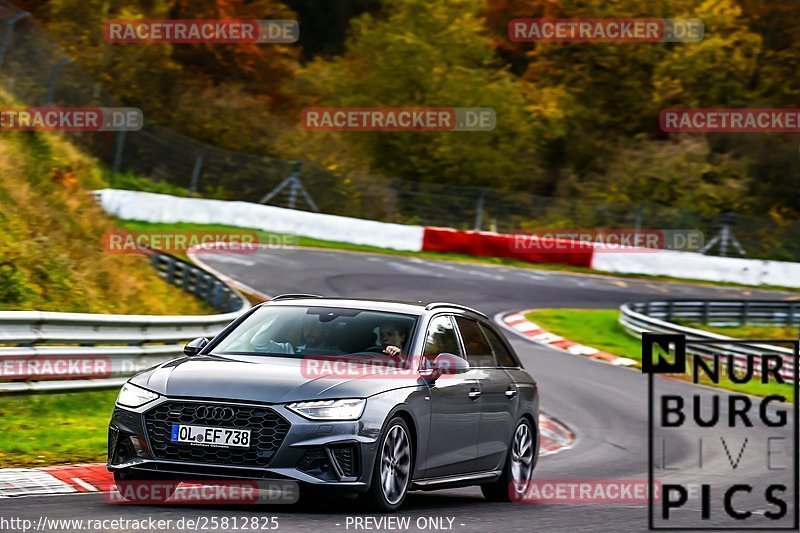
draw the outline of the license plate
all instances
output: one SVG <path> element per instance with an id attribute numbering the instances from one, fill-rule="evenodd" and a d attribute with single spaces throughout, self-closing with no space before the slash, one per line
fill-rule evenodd
<path id="1" fill-rule="evenodd" d="M 250 443 L 250 430 L 227 428 L 211 427 L 188 425 L 172 424 L 171 438 L 171 442 L 185 443 L 201 445 L 248 448 Z"/>

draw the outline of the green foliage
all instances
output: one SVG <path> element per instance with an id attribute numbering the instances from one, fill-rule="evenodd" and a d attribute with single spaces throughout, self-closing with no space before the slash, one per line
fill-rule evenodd
<path id="1" fill-rule="evenodd" d="M 744 206 L 748 184 L 747 162 L 724 154 L 713 153 L 703 137 L 684 136 L 672 142 L 654 141 L 635 141 L 620 144 L 615 151 L 618 155 L 609 164 L 603 173 L 591 173 L 584 177 L 565 180 L 563 193 L 568 196 L 607 201 L 624 205 L 633 205 L 641 203 L 658 204 L 669 207 L 690 209 L 707 216 L 712 216 L 720 212 L 742 210 Z"/>
<path id="2" fill-rule="evenodd" d="M 347 142 L 360 146 L 370 157 L 374 170 L 410 180 L 442 182 L 463 185 L 489 185 L 502 188 L 524 185 L 525 174 L 530 171 L 530 138 L 534 131 L 526 114 L 522 85 L 497 62 L 479 15 L 483 3 L 475 0 L 439 3 L 420 0 L 392 0 L 384 4 L 385 19 L 365 15 L 355 20 L 345 54 L 337 59 L 314 61 L 301 75 L 316 105 L 359 107 L 490 107 L 496 110 L 497 126 L 492 132 L 356 132 L 341 135 Z"/>
<path id="3" fill-rule="evenodd" d="M 152 270 L 146 257 L 106 253 L 104 246 L 104 233 L 115 228 L 113 221 L 98 206 L 86 185 L 103 186 L 102 177 L 95 161 L 82 154 L 58 135 L 32 132 L 7 132 L 0 140 L 0 260 L 0 309 L 137 314 L 206 314 L 212 310 L 177 287 L 169 286 Z M 65 174 L 74 175 L 74 181 L 65 181 L 59 178 Z"/>
<path id="4" fill-rule="evenodd" d="M 800 93 L 800 3 L 792 0 L 447 0 L 341 1 L 320 11 L 322 3 L 279 0 L 193 2 L 189 1 L 58 0 L 32 3 L 64 50 L 120 100 L 143 108 L 148 121 L 163 124 L 199 140 L 236 151 L 313 162 L 330 174 L 323 179 L 318 171 L 310 188 L 325 211 L 352 216 L 387 217 L 391 182 L 381 177 L 458 186 L 481 186 L 556 198 L 554 202 L 581 208 L 577 215 L 556 209 L 547 219 L 531 215 L 526 224 L 622 224 L 641 201 L 691 210 L 685 221 L 727 210 L 769 217 L 782 225 L 800 219 L 799 175 L 796 137 L 774 134 L 666 134 L 657 125 L 661 110 L 668 107 L 796 107 Z M 293 18 L 296 7 L 307 51 L 294 46 L 107 45 L 98 29 L 107 18 Z M 308 132 L 299 125 L 300 109 L 313 106 L 394 107 L 490 107 L 496 109 L 497 127 L 491 132 Z M 513 43 L 507 37 L 508 20 L 520 17 L 581 18 L 699 18 L 706 26 L 703 40 L 693 43 Z M 262 167 L 232 159 L 237 173 L 224 166 L 213 169 L 208 157 L 200 192 L 230 199 L 261 197 L 266 188 Z M 780 243 L 782 232 L 757 254 L 792 259 L 796 255 Z M 121 177 L 122 186 L 147 190 L 170 191 L 130 177 Z M 400 205 L 393 209 L 396 220 L 413 221 L 421 215 Z M 418 203 L 440 203 L 444 196 L 429 196 Z M 596 205 L 615 204 L 602 212 Z"/>
<path id="5" fill-rule="evenodd" d="M 283 4 L 275 0 L 194 2 L 179 0 L 168 2 L 105 0 L 57 0 L 38 10 L 37 15 L 46 19 L 46 29 L 54 35 L 62 49 L 104 89 L 126 105 L 141 107 L 148 123 L 164 125 L 202 141 L 228 148 L 270 155 L 274 128 L 289 109 L 290 96 L 282 90 L 284 84 L 291 80 L 297 67 L 298 49 L 286 44 L 253 44 L 225 45 L 152 43 L 146 44 L 109 44 L 104 41 L 102 29 L 105 19 L 292 19 L 295 15 Z"/>
<path id="6" fill-rule="evenodd" d="M 684 45 L 676 46 L 656 67 L 653 79 L 654 84 L 653 99 L 658 109 L 668 107 L 746 107 L 748 102 L 753 100 L 753 88 L 758 68 L 758 59 L 762 52 L 762 37 L 749 30 L 740 7 L 731 0 L 706 0 L 690 15 L 703 20 L 706 34 L 702 40 L 689 46 Z"/>
<path id="7" fill-rule="evenodd" d="M 0 304 L 19 305 L 25 302 L 29 295 L 30 291 L 24 273 L 20 271 L 16 265 L 12 263 L 0 264 Z"/>
<path id="8" fill-rule="evenodd" d="M 190 195 L 187 189 L 172 184 L 167 182 L 150 179 L 137 176 L 129 172 L 121 173 L 116 173 L 106 170 L 103 174 L 109 186 L 117 189 L 132 190 L 157 193 L 166 194 L 185 197 Z"/>

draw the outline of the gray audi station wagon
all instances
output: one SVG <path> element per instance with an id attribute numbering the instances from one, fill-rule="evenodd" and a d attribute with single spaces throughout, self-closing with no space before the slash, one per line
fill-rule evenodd
<path id="1" fill-rule="evenodd" d="M 537 382 L 522 367 L 514 350 L 492 321 L 478 311 L 456 304 L 325 298 L 312 295 L 282 295 L 247 311 L 211 340 L 198 338 L 185 346 L 185 356 L 139 373 L 122 386 L 110 424 L 108 466 L 119 486 L 156 478 L 170 484 L 165 500 L 183 479 L 294 480 L 304 490 L 331 489 L 356 495 L 383 512 L 399 509 L 409 491 L 480 485 L 486 498 L 497 501 L 518 500 L 528 487 L 537 461 L 539 400 Z"/>

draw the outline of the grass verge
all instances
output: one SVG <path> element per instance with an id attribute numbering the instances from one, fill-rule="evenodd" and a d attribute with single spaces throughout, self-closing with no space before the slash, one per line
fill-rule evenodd
<path id="1" fill-rule="evenodd" d="M 115 228 L 114 220 L 104 213 L 91 194 L 92 190 L 106 186 L 100 165 L 59 134 L 43 132 L 9 132 L 0 137 L 0 310 L 28 310 L 98 313 L 143 314 L 213 314 L 211 307 L 177 287 L 166 284 L 151 267 L 146 256 L 108 253 L 104 244 L 104 234 Z M 0 90 L 0 104 L 11 104 Z"/>
<path id="2" fill-rule="evenodd" d="M 628 333 L 618 322 L 619 311 L 603 309 L 543 309 L 527 313 L 526 318 L 549 331 L 572 341 L 587 345 L 612 354 L 629 358 L 641 363 L 641 341 Z M 721 378 L 718 385 L 706 379 L 700 379 L 703 384 L 758 396 L 766 396 L 772 394 L 778 394 L 790 399 L 794 397 L 791 384 L 766 383 L 754 382 L 739 384 Z"/>
<path id="3" fill-rule="evenodd" d="M 107 429 L 112 413 L 117 390 L 74 393 L 44 394 L 0 397 L 0 467 L 40 466 L 84 462 L 102 462 L 106 461 L 107 439 Z"/>

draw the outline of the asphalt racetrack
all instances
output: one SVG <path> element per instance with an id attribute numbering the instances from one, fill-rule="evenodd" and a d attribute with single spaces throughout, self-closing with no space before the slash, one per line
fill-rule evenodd
<path id="1" fill-rule="evenodd" d="M 204 255 L 202 260 L 230 277 L 270 295 L 299 292 L 336 296 L 454 301 L 476 308 L 493 317 L 501 312 L 543 307 L 616 308 L 625 301 L 665 298 L 798 298 L 798 294 L 629 279 L 439 261 L 384 255 L 302 249 L 298 250 L 264 250 L 251 256 Z M 537 345 L 506 331 L 526 367 L 541 384 L 542 410 L 567 424 L 577 434 L 574 447 L 541 459 L 534 475 L 535 479 L 647 479 L 647 379 L 640 372 L 618 367 Z M 647 506 L 639 504 L 500 504 L 485 502 L 478 487 L 410 494 L 403 509 L 394 517 L 411 517 L 409 531 L 417 531 L 425 519 L 439 519 L 454 532 L 533 531 L 638 531 L 647 530 Z M 278 531 L 331 531 L 384 530 L 380 515 L 366 515 L 350 500 L 322 501 L 313 506 L 213 507 L 190 505 L 141 506 L 108 504 L 100 493 L 0 499 L 0 516 L 28 518 L 36 523 L 40 518 L 152 518 L 177 520 L 189 517 L 277 517 Z M 723 480 L 733 472 L 724 453 L 709 452 L 704 464 L 704 481 Z M 688 431 L 681 442 L 667 453 L 672 466 L 695 464 L 692 432 Z M 767 481 L 763 463 L 743 460 L 735 472 L 737 481 L 744 479 L 756 486 Z M 761 493 L 737 496 L 737 505 L 761 514 L 769 508 Z M 684 394 L 708 394 L 708 390 L 677 381 L 657 379 L 659 387 Z M 676 515 L 694 525 L 700 522 L 700 504 L 689 504 Z M 738 429 L 726 431 L 734 457 L 745 435 Z M 715 500 L 712 515 L 721 511 L 722 504 Z M 354 517 L 370 517 L 358 528 Z"/>

